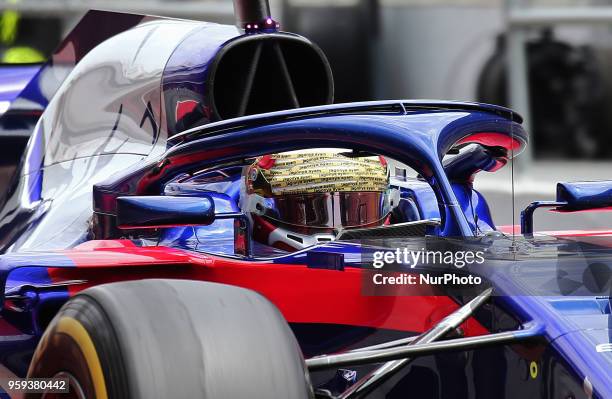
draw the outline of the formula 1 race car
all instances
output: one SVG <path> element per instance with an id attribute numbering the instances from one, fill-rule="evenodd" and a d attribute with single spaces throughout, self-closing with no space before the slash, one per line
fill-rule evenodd
<path id="1" fill-rule="evenodd" d="M 0 276 L 3 291 L 0 325 L 0 384 L 7 394 L 35 398 L 380 398 L 612 398 L 612 325 L 610 297 L 612 231 L 539 234 L 533 231 L 533 211 L 544 206 L 563 213 L 612 208 L 612 181 L 559 183 L 556 202 L 536 201 L 522 213 L 522 232 L 495 224 L 485 197 L 472 186 L 479 171 L 494 172 L 509 164 L 528 144 L 518 114 L 499 106 L 445 101 L 383 101 L 333 105 L 333 84 L 330 66 L 320 49 L 304 37 L 280 31 L 265 2 L 235 1 L 239 26 L 93 11 L 88 13 L 12 104 L 42 103 L 44 108 L 0 207 Z"/>

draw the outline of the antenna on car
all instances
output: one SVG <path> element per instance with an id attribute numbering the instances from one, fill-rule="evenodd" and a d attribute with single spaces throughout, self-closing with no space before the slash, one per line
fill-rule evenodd
<path id="1" fill-rule="evenodd" d="M 514 123 L 513 125 L 514 118 L 512 110 L 511 112 L 510 119 L 511 123 L 510 127 L 511 131 L 511 144 L 510 149 L 511 153 L 511 157 L 510 161 L 511 165 L 511 201 L 512 223 L 512 249 L 515 259 L 517 250 L 516 245 L 516 237 L 515 206 L 515 183 L 514 164 L 515 160 L 514 145 L 515 140 L 514 131 Z"/>
<path id="2" fill-rule="evenodd" d="M 272 19 L 269 4 L 267 0 L 234 0 L 233 3 L 237 27 L 244 29 L 247 33 L 257 31 L 276 30 L 279 26 L 278 22 Z"/>

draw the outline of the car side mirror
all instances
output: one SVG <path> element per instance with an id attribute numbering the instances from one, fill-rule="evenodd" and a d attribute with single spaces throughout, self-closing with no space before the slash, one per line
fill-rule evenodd
<path id="1" fill-rule="evenodd" d="M 575 211 L 593 209 L 599 209 L 612 207 L 612 179 L 605 181 L 562 182 L 557 184 L 557 202 L 566 204 L 558 208 L 559 211 Z"/>
<path id="2" fill-rule="evenodd" d="M 143 229 L 166 228 L 185 226 L 204 226 L 212 224 L 215 220 L 224 219 L 234 219 L 234 250 L 236 254 L 246 256 L 250 255 L 250 231 L 249 220 L 243 212 L 216 212 L 214 195 L 201 194 L 196 197 L 174 196 L 126 196 L 117 198 L 116 217 L 118 229 Z M 219 193 L 214 193 L 215 197 L 220 200 L 226 195 Z"/>
<path id="3" fill-rule="evenodd" d="M 117 198 L 117 226 L 121 229 L 137 229 L 158 228 L 182 226 L 209 225 L 215 221 L 215 208 L 213 199 L 209 196 L 189 197 L 159 196 L 127 196 Z"/>
<path id="4" fill-rule="evenodd" d="M 561 182 L 557 184 L 557 192 L 556 201 L 537 201 L 530 204 L 521 212 L 521 230 L 522 234 L 530 235 L 533 234 L 533 215 L 536 209 L 543 207 L 555 208 L 553 210 L 560 212 L 570 212 L 601 209 L 612 208 L 612 180 L 604 181 Z"/>

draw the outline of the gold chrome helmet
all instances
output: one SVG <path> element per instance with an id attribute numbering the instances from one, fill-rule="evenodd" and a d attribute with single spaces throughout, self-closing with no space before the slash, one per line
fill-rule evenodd
<path id="1" fill-rule="evenodd" d="M 295 250 L 321 242 L 332 240 L 337 232 L 343 229 L 372 227 L 381 225 L 386 221 L 391 209 L 389 201 L 389 170 L 384 158 L 377 156 L 367 156 L 340 150 L 317 149 L 297 151 L 268 155 L 256 159 L 254 163 L 245 169 L 246 200 L 241 208 L 249 213 L 253 221 L 254 237 L 257 241 L 287 250 Z"/>

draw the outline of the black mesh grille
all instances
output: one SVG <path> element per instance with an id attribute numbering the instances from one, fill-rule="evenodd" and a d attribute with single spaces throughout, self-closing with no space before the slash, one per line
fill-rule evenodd
<path id="1" fill-rule="evenodd" d="M 421 221 L 409 222 L 392 225 L 387 225 L 371 228 L 355 229 L 345 230 L 336 238 L 339 240 L 347 240 L 370 239 L 382 238 L 403 237 L 425 237 L 427 228 L 440 224 L 436 221 L 430 220 L 423 220 Z"/>

